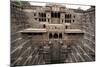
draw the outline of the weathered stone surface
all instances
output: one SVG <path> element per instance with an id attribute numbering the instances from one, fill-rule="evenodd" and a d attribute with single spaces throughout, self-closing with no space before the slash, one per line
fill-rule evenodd
<path id="1" fill-rule="evenodd" d="M 85 11 L 77 9 L 73 9 L 67 8 L 64 6 L 56 4 L 48 4 L 44 7 L 40 6 L 33 6 L 26 2 L 24 4 L 22 1 L 22 5 L 19 5 L 17 2 L 11 1 L 11 64 L 12 66 L 19 65 L 32 65 L 45 64 L 64 63 L 80 62 L 95 61 L 95 7 L 92 6 L 91 8 Z"/>

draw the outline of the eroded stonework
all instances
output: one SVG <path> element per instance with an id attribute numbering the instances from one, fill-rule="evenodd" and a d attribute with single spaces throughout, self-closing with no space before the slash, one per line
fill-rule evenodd
<path id="1" fill-rule="evenodd" d="M 30 5 L 30 3 L 25 1 L 20 2 L 20 3 L 16 1 L 11 1 L 11 64 L 12 66 L 21 65 L 34 65 L 47 64 L 64 63 L 81 62 L 94 61 L 95 59 L 95 7 L 93 6 L 91 6 L 91 8 L 87 10 L 76 9 L 66 8 L 64 5 L 60 4 L 53 3 L 51 4 L 48 3 L 44 6 L 40 6 Z"/>

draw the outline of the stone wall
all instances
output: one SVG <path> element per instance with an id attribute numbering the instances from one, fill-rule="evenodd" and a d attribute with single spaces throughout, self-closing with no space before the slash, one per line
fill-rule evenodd
<path id="1" fill-rule="evenodd" d="M 83 13 L 83 31 L 85 32 L 84 39 L 83 41 L 85 49 L 84 47 L 84 49 L 91 58 L 96 58 L 95 57 L 95 6 L 91 6 L 91 8 L 87 10 L 87 11 Z M 96 59 L 92 59 L 94 60 Z"/>

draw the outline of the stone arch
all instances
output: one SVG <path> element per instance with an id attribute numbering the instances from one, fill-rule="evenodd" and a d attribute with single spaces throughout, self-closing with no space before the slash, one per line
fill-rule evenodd
<path id="1" fill-rule="evenodd" d="M 59 33 L 59 38 L 62 38 L 62 33 Z"/>
<path id="2" fill-rule="evenodd" d="M 43 28 L 46 28 L 46 26 L 47 25 L 43 24 Z"/>
<path id="3" fill-rule="evenodd" d="M 52 36 L 52 33 L 49 33 L 49 37 L 51 40 Z"/>
<path id="4" fill-rule="evenodd" d="M 54 35 L 54 38 L 58 38 L 58 34 L 56 32 Z"/>

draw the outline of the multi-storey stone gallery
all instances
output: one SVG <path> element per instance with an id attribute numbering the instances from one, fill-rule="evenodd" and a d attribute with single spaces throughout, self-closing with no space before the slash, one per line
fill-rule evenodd
<path id="1" fill-rule="evenodd" d="M 65 5 L 56 3 L 46 3 L 46 5 L 45 6 L 31 5 L 30 2 L 24 1 L 16 2 L 18 1 L 11 1 L 11 65 L 13 66 L 22 65 L 20 66 L 27 65 L 35 65 L 50 64 L 63 63 L 67 63 L 82 62 L 95 61 L 95 6 L 91 6 L 90 8 L 86 10 L 78 9 L 67 8 Z"/>

